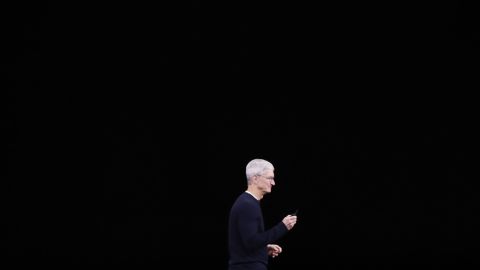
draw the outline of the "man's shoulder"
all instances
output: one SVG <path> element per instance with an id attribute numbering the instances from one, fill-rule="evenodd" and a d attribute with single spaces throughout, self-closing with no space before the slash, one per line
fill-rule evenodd
<path id="1" fill-rule="evenodd" d="M 244 202 L 249 202 L 254 201 L 251 199 L 254 199 L 252 195 L 246 192 L 241 192 L 243 193 L 239 194 L 236 200 L 236 202 L 241 202 L 246 201 Z"/>
<path id="2" fill-rule="evenodd" d="M 254 198 L 249 194 L 245 192 L 243 192 L 237 197 L 234 203 L 233 207 L 253 207 L 257 204 L 258 204 Z"/>

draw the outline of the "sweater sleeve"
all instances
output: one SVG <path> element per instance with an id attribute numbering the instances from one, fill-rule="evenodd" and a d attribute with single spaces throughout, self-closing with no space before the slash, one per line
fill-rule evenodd
<path id="1" fill-rule="evenodd" d="M 271 228 L 267 230 L 263 231 L 263 220 L 261 216 L 261 209 L 252 205 L 247 203 L 240 211 L 243 213 L 240 213 L 238 225 L 240 226 L 239 230 L 241 233 L 241 240 L 244 246 L 250 249 L 255 249 L 262 248 L 271 243 L 279 239 L 289 231 L 282 221 Z"/>

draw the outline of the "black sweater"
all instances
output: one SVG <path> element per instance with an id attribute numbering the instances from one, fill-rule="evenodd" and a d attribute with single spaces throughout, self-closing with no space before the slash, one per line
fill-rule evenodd
<path id="1" fill-rule="evenodd" d="M 285 235 L 288 231 L 287 227 L 281 222 L 265 232 L 264 228 L 264 224 L 260 202 L 248 193 L 244 192 L 235 201 L 230 211 L 228 236 L 229 258 L 229 264 L 234 264 L 254 262 L 259 262 L 267 264 L 268 260 L 267 248 L 267 244 L 272 243 Z"/>

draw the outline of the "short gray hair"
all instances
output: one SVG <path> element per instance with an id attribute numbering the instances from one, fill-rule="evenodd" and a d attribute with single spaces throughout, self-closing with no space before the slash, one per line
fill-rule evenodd
<path id="1" fill-rule="evenodd" d="M 265 171 L 270 170 L 274 171 L 274 166 L 270 162 L 263 159 L 253 159 L 247 164 L 246 169 L 246 173 L 247 181 L 249 181 L 253 176 L 258 175 L 262 175 Z"/>

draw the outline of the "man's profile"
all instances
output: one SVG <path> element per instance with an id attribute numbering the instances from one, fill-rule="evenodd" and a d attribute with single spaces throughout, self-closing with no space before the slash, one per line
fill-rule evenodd
<path id="1" fill-rule="evenodd" d="M 288 215 L 274 226 L 265 231 L 262 211 L 260 202 L 266 194 L 271 193 L 272 188 L 275 184 L 274 175 L 274 167 L 270 162 L 263 159 L 253 159 L 246 165 L 247 190 L 241 193 L 237 198 L 233 204 L 230 211 L 228 229 L 229 270 L 266 270 L 268 265 L 268 255 L 273 258 L 277 256 L 282 252 L 282 248 L 274 242 L 284 236 L 287 232 L 293 228 L 297 220 L 297 215 Z"/>

